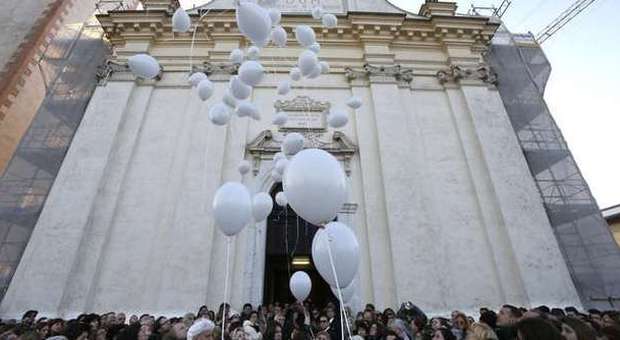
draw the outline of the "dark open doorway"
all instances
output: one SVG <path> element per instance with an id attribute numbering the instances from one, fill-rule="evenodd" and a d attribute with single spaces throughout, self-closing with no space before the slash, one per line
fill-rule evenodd
<path id="1" fill-rule="evenodd" d="M 312 289 L 308 300 L 315 304 L 322 306 L 334 299 L 329 286 L 322 278 L 314 266 L 311 255 L 311 247 L 313 238 L 318 228 L 299 217 L 290 207 L 284 208 L 275 203 L 275 194 L 283 190 L 281 184 L 276 184 L 270 193 L 274 201 L 274 208 L 267 220 L 267 225 L 265 269 L 263 300 L 263 304 L 268 304 L 276 302 L 285 303 L 291 303 L 295 301 L 289 289 L 289 278 L 296 271 L 304 271 L 310 276 L 312 283 Z"/>

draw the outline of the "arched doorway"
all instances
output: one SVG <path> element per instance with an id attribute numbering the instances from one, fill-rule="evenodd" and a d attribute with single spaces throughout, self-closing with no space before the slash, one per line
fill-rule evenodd
<path id="1" fill-rule="evenodd" d="M 270 194 L 274 200 L 274 207 L 267 221 L 264 286 L 263 293 L 263 304 L 268 304 L 276 302 L 285 303 L 291 303 L 295 301 L 289 289 L 289 278 L 296 271 L 304 271 L 310 276 L 312 283 L 312 289 L 308 299 L 313 303 L 321 306 L 334 299 L 329 286 L 322 278 L 314 266 L 311 255 L 311 247 L 313 238 L 318 228 L 299 217 L 288 205 L 285 209 L 275 203 L 275 195 L 282 190 L 282 186 L 279 182 L 272 189 Z"/>

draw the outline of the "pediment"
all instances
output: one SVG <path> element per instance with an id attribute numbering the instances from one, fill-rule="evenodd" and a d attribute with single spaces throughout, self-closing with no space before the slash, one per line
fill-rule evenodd
<path id="1" fill-rule="evenodd" d="M 350 173 L 350 168 L 349 164 L 350 160 L 358 150 L 357 145 L 345 134 L 340 131 L 327 132 L 305 131 L 297 131 L 303 135 L 305 139 L 304 148 L 316 148 L 325 150 L 344 163 L 345 172 Z M 256 172 L 259 164 L 263 160 L 272 160 L 276 152 L 281 152 L 281 145 L 284 138 L 285 134 L 276 132 L 275 133 L 271 130 L 264 130 L 255 137 L 246 147 L 247 152 L 254 158 L 254 168 Z"/>

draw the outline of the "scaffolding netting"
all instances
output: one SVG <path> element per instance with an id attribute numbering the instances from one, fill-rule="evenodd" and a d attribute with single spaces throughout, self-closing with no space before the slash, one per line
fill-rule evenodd
<path id="1" fill-rule="evenodd" d="M 599 208 L 544 100 L 544 91 L 551 69 L 550 65 L 543 51 L 532 36 L 512 34 L 502 27 L 496 34 L 486 59 L 498 76 L 498 89 L 545 206 L 548 217 L 583 304 L 587 307 L 607 309 L 615 308 L 614 304 L 620 296 L 620 250 L 600 212 Z"/>

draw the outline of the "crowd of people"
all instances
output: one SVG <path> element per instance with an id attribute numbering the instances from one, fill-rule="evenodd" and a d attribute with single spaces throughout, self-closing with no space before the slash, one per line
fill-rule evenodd
<path id="1" fill-rule="evenodd" d="M 330 302 L 322 309 L 307 302 L 303 304 L 272 304 L 255 308 L 249 304 L 244 305 L 240 312 L 233 311 L 229 305 L 222 304 L 217 311 L 210 310 L 205 306 L 200 307 L 196 314 L 190 313 L 177 317 L 156 317 L 148 314 L 127 316 L 123 313 L 84 314 L 72 320 L 40 318 L 36 310 L 27 311 L 20 320 L 1 320 L 0 325 L 0 340 L 38 340 L 42 339 L 59 340 L 221 340 L 338 340 L 343 337 L 348 340 L 602 340 L 620 340 L 620 313 L 613 311 L 602 312 L 594 309 L 582 313 L 573 307 L 562 309 L 542 306 L 528 310 L 505 304 L 496 312 L 488 308 L 481 308 L 476 318 L 456 310 L 448 317 L 429 317 L 411 302 L 403 303 L 397 311 L 390 308 L 378 312 L 372 304 L 367 304 L 363 311 L 353 315 L 345 308 L 346 318 L 341 318 L 340 306 Z M 226 330 L 222 338 L 222 329 Z"/>

